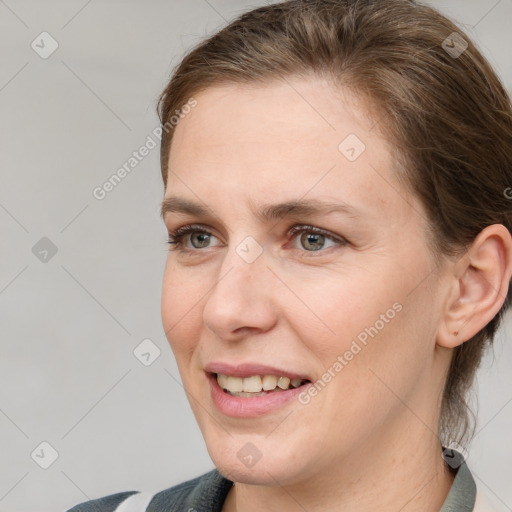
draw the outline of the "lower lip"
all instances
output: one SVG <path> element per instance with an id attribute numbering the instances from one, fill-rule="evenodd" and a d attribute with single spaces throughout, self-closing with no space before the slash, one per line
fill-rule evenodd
<path id="1" fill-rule="evenodd" d="M 233 417 L 242 417 L 247 418 L 260 416 L 266 414 L 283 406 L 291 401 L 307 389 L 310 383 L 298 387 L 283 391 L 278 391 L 264 395 L 255 397 L 239 397 L 230 395 L 222 390 L 219 385 L 215 376 L 211 374 L 207 374 L 210 385 L 212 399 L 219 411 L 225 415 Z"/>

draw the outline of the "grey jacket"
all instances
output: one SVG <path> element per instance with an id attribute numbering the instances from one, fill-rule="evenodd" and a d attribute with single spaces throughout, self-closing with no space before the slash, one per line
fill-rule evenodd
<path id="1" fill-rule="evenodd" d="M 215 468 L 206 474 L 157 493 L 139 493 L 135 491 L 119 493 L 80 504 L 67 511 L 69 512 L 221 512 L 223 504 L 233 482 L 223 477 Z M 458 469 L 451 488 L 443 505 L 440 512 L 493 512 L 491 508 L 483 501 L 483 497 L 477 494 L 475 482 L 465 461 Z"/>

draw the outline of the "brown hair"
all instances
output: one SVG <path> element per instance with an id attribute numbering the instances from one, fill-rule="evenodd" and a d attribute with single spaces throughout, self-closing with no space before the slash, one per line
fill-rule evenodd
<path id="1" fill-rule="evenodd" d="M 505 191 L 512 182 L 512 112 L 510 99 L 495 72 L 463 31 L 436 10 L 412 0 L 292 0 L 257 8 L 240 16 L 223 29 L 191 50 L 176 68 L 157 105 L 162 126 L 195 94 L 213 85 L 264 82 L 289 76 L 322 75 L 355 92 L 371 106 L 380 131 L 389 136 L 396 154 L 398 178 L 422 201 L 429 218 L 434 255 L 461 255 L 482 229 L 496 222 L 512 229 L 510 203 Z M 491 344 L 502 317 L 511 300 L 510 288 L 505 303 L 494 319 L 472 338 L 454 350 L 442 400 L 439 430 L 444 445 L 451 441 L 464 442 L 472 435 L 468 394 L 486 344 Z M 161 166 L 163 179 L 166 184 L 173 130 L 164 129 L 161 147 Z"/>

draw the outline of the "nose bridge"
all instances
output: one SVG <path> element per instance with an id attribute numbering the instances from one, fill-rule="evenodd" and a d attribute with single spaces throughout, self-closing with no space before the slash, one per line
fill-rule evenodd
<path id="1" fill-rule="evenodd" d="M 223 260 L 219 275 L 219 280 L 215 288 L 219 290 L 226 288 L 228 292 L 235 293 L 243 293 L 244 291 L 249 295 L 253 295 L 246 285 L 262 283 L 263 275 L 265 273 L 266 265 L 263 246 L 257 240 L 251 236 L 246 236 L 239 242 L 229 247 Z"/>
<path id="2" fill-rule="evenodd" d="M 250 327 L 265 330 L 273 323 L 274 308 L 272 306 L 272 288 L 264 285 L 264 281 L 268 277 L 263 247 L 251 236 L 247 236 L 239 242 L 229 246 L 225 253 L 216 282 L 207 298 L 203 311 L 203 317 L 205 325 L 219 336 L 227 339 L 231 333 L 242 327 Z"/>

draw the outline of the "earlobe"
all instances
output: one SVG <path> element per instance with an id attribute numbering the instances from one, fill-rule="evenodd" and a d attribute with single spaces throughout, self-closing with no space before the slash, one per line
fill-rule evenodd
<path id="1" fill-rule="evenodd" d="M 491 321 L 501 308 L 506 298 L 512 271 L 512 237 L 507 228 L 501 224 L 494 224 L 483 229 L 473 241 L 466 254 L 459 259 L 452 269 L 453 283 L 443 313 L 443 320 L 438 331 L 437 344 L 447 348 L 453 348 L 470 339 Z"/>

